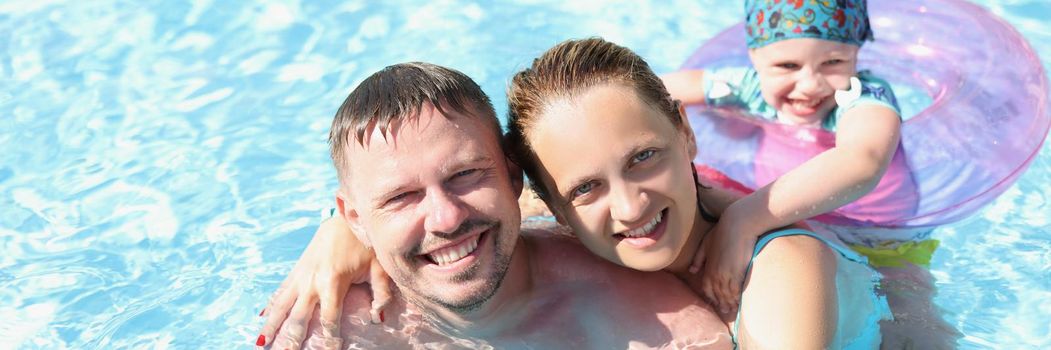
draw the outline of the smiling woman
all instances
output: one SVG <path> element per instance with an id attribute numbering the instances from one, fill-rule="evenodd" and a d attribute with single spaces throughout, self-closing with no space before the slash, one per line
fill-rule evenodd
<path id="1" fill-rule="evenodd" d="M 523 117 L 520 122 L 530 124 L 528 135 L 539 167 L 532 171 L 525 165 L 534 185 L 560 222 L 569 224 L 583 243 L 599 256 L 622 265 L 645 271 L 657 271 L 671 265 L 687 243 L 697 205 L 696 191 L 693 183 L 687 137 L 682 128 L 670 122 L 668 115 L 640 100 L 632 90 L 613 85 L 604 85 L 570 94 L 563 100 L 548 100 L 543 116 L 527 122 Z M 512 98 L 519 97 L 514 93 L 540 87 L 513 85 Z M 646 225 L 660 218 L 655 230 L 645 230 Z M 606 179 L 605 172 L 615 172 L 617 176 Z M 651 189 L 640 193 L 631 193 L 637 188 Z M 611 233 L 590 235 L 583 232 L 607 232 Z M 562 152 L 566 149 L 573 149 L 579 152 Z M 513 99 L 514 110 L 519 110 Z"/>

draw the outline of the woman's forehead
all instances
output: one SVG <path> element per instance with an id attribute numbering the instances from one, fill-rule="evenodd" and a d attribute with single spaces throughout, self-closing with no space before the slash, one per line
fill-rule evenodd
<path id="1" fill-rule="evenodd" d="M 557 159 L 580 166 L 591 161 L 602 161 L 608 159 L 619 159 L 641 146 L 672 139 L 675 128 L 667 117 L 654 107 L 644 101 L 629 88 L 613 85 L 594 88 L 577 96 L 572 103 L 551 104 L 537 121 L 529 135 L 530 142 L 544 165 L 553 164 Z"/>

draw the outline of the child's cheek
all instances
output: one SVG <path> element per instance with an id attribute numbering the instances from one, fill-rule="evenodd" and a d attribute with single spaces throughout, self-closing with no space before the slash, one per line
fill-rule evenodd
<path id="1" fill-rule="evenodd" d="M 776 107 L 780 105 L 781 99 L 791 91 L 791 85 L 780 82 L 779 79 L 773 78 L 769 78 L 764 81 L 761 80 L 761 86 L 760 84 L 761 93 L 765 101 L 772 106 Z"/>
<path id="2" fill-rule="evenodd" d="M 854 74 L 843 72 L 845 73 L 833 75 L 829 79 L 829 83 L 837 90 L 848 90 L 850 87 L 850 78 L 854 76 Z"/>

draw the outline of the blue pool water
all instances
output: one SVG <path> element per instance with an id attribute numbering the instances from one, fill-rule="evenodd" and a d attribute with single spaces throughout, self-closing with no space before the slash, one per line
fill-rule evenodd
<path id="1" fill-rule="evenodd" d="M 496 6 L 465 1 L 422 1 L 394 6 L 364 1 L 63 1 L 28 0 L 0 2 L 0 214 L 0 349 L 223 348 L 250 347 L 261 322 L 256 315 L 297 258 L 318 223 L 318 211 L 332 203 L 336 179 L 327 156 L 326 136 L 331 117 L 350 89 L 368 74 L 393 62 L 423 60 L 460 69 L 480 82 L 502 115 L 506 109 L 503 89 L 508 76 L 552 44 L 568 38 L 598 35 L 635 49 L 661 72 L 674 70 L 700 42 L 738 20 L 740 9 L 715 0 L 690 0 L 639 5 L 634 1 L 610 1 L 606 6 L 566 5 L 559 1 L 523 0 L 521 4 Z M 998 200 L 974 216 L 933 233 L 942 243 L 930 268 L 937 280 L 936 304 L 945 310 L 944 318 L 961 332 L 960 348 L 1051 348 L 1051 145 L 1046 144 L 1028 172 Z M 1042 0 L 992 0 L 980 2 L 1015 26 L 1034 45 L 1046 67 L 1051 67 L 1051 5 Z"/>

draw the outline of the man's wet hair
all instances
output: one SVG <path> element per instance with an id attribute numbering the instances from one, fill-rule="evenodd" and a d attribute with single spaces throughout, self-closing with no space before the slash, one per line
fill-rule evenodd
<path id="1" fill-rule="evenodd" d="M 484 118 L 483 122 L 492 127 L 496 137 L 500 138 L 501 128 L 490 99 L 472 79 L 457 70 L 422 62 L 409 62 L 389 66 L 369 76 L 352 91 L 336 113 L 330 130 L 329 141 L 331 156 L 342 184 L 349 169 L 347 151 L 352 141 L 363 145 L 366 137 L 377 128 L 386 137 L 404 123 L 417 120 L 425 105 L 433 106 L 446 118 L 451 117 L 449 111 L 478 118 Z"/>

